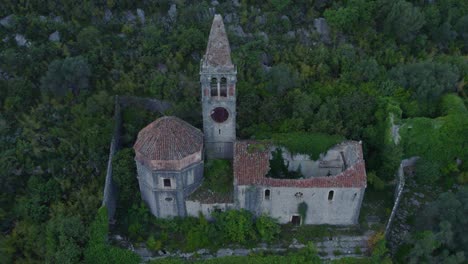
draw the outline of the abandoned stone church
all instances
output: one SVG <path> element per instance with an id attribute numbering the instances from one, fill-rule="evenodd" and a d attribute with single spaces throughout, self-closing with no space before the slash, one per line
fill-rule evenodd
<path id="1" fill-rule="evenodd" d="M 357 223 L 360 209 L 366 186 L 366 174 L 361 142 L 347 141 L 334 146 L 316 160 L 312 160 L 308 155 L 294 154 L 283 147 L 282 155 L 290 171 L 300 170 L 303 176 L 299 179 L 283 179 L 267 177 L 272 152 L 279 147 L 271 143 L 259 142 L 251 140 L 236 140 L 236 68 L 231 60 L 229 43 L 221 15 L 215 15 L 209 37 L 206 53 L 202 59 L 200 73 L 203 132 L 177 117 L 168 116 L 159 118 L 140 131 L 134 146 L 138 180 L 142 198 L 156 217 L 167 218 L 178 216 L 198 216 L 200 212 L 208 218 L 213 210 L 245 209 L 250 211 L 255 215 L 265 214 L 277 219 L 279 223 L 349 225 Z M 233 175 L 233 196 L 229 199 L 204 201 L 191 196 L 202 185 L 205 159 L 232 159 Z M 299 204 L 307 204 L 307 214 L 302 214 L 298 211 Z"/>

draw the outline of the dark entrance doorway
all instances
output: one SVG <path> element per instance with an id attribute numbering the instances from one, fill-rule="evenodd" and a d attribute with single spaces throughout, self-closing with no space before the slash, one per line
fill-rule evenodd
<path id="1" fill-rule="evenodd" d="M 291 221 L 292 224 L 298 226 L 301 224 L 301 217 L 298 215 L 293 215 Z"/>

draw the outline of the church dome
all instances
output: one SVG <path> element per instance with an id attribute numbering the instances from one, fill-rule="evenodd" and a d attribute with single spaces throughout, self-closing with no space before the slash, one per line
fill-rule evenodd
<path id="1" fill-rule="evenodd" d="M 179 169 L 194 162 L 201 160 L 203 145 L 203 133 L 198 129 L 192 126 L 186 122 L 176 117 L 170 116 L 159 118 L 141 130 L 134 145 L 134 149 L 136 154 L 136 159 L 141 162 L 154 169 Z"/>

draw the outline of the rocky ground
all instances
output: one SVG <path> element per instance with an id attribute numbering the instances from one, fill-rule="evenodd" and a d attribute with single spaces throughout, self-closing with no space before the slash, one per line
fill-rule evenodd
<path id="1" fill-rule="evenodd" d="M 442 191 L 441 187 L 420 185 L 416 183 L 413 176 L 414 172 L 414 167 L 405 167 L 405 174 L 406 180 L 405 188 L 402 195 L 401 201 L 387 239 L 391 252 L 395 253 L 399 245 L 403 244 L 414 227 L 414 219 L 417 213 L 423 207 L 428 203 L 434 200 Z"/>
<path id="2" fill-rule="evenodd" d="M 155 252 L 150 250 L 142 243 L 134 246 L 129 241 L 118 235 L 114 235 L 111 239 L 113 243 L 125 248 L 127 248 L 135 252 L 145 261 L 162 258 L 173 257 L 184 259 L 206 259 L 223 257 L 228 256 L 247 256 L 252 253 L 267 252 L 278 254 L 282 254 L 288 251 L 300 249 L 307 246 L 294 239 L 289 246 L 269 245 L 262 243 L 253 248 L 223 248 L 213 252 L 207 249 L 200 249 L 194 252 L 182 252 L 179 250 L 172 252 L 162 249 Z M 368 245 L 369 238 L 376 232 L 368 229 L 363 235 L 339 235 L 324 239 L 318 242 L 313 242 L 320 254 L 321 259 L 336 259 L 344 257 L 363 257 L 367 255 L 369 250 Z"/>

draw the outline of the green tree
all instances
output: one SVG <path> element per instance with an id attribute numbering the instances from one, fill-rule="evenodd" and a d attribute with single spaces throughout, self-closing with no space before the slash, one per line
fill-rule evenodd
<path id="1" fill-rule="evenodd" d="M 76 95 L 80 93 L 80 91 L 89 89 L 90 87 L 89 80 L 91 72 L 87 62 L 83 57 L 69 57 L 62 60 L 56 60 L 50 63 L 46 75 L 41 80 L 41 89 L 45 92 L 50 92 L 55 95 L 60 96 L 64 96 L 68 93 L 71 92 Z"/>
<path id="2" fill-rule="evenodd" d="M 288 168 L 289 164 L 289 162 L 286 163 L 284 159 L 283 158 L 283 152 L 281 148 L 276 148 L 272 153 L 271 151 L 272 158 L 270 161 L 270 169 L 267 175 L 268 177 L 277 178 L 288 178 L 289 174 Z"/>
<path id="3" fill-rule="evenodd" d="M 413 4 L 404 0 L 399 0 L 395 1 L 391 0 L 380 0 L 377 8 L 378 12 L 378 18 L 381 22 L 383 30 L 388 36 L 394 37 L 398 40 L 406 42 L 413 40 L 423 26 L 425 22 L 424 16 L 418 7 L 413 6 Z"/>
<path id="4" fill-rule="evenodd" d="M 458 68 L 450 64 L 433 62 L 425 61 L 427 62 L 421 62 L 399 66 L 392 69 L 389 74 L 390 78 L 411 91 L 414 99 L 425 101 L 437 99 L 444 93 L 455 90 L 455 86 L 460 77 Z"/>
<path id="5" fill-rule="evenodd" d="M 458 35 L 463 44 L 464 50 L 465 52 L 468 51 L 468 15 L 464 15 L 466 16 L 460 17 L 455 26 L 456 31 Z"/>
<path id="6" fill-rule="evenodd" d="M 298 74 L 287 65 L 283 64 L 278 65 L 274 66 L 265 74 L 265 78 L 267 81 L 267 88 L 272 94 L 282 96 L 287 93 L 289 89 L 294 88 L 296 85 Z"/>
<path id="7" fill-rule="evenodd" d="M 326 9 L 324 13 L 324 16 L 331 26 L 346 33 L 353 35 L 357 32 L 362 32 L 373 27 L 374 21 L 373 12 L 374 14 L 375 3 L 374 1 L 356 0 L 346 1 L 346 5 L 342 7 Z"/>
<path id="8" fill-rule="evenodd" d="M 418 215 L 417 221 L 418 223 L 417 228 L 420 232 L 413 235 L 410 242 L 413 246 L 408 256 L 409 263 L 419 263 L 423 262 L 434 263 L 464 263 L 466 260 L 468 244 L 468 238 L 465 236 L 468 216 L 468 209 L 466 205 L 468 202 L 468 187 L 463 187 L 455 193 L 451 192 L 442 193 L 437 200 L 427 205 Z"/>

